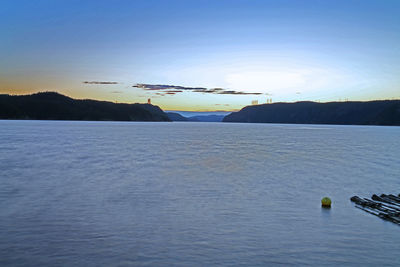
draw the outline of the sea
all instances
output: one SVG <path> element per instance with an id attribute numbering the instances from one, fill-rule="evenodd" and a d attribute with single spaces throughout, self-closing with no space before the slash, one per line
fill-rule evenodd
<path id="1" fill-rule="evenodd" d="M 369 197 L 373 194 L 400 194 L 400 127 L 317 125 L 162 122 L 16 121 L 2 120 L 0 124 L 0 266 L 279 266 L 303 265 L 310 266 L 400 266 L 400 226 L 383 220 L 356 208 L 350 200 L 351 196 Z M 326 196 L 332 199 L 331 209 L 321 208 L 321 199 Z"/>

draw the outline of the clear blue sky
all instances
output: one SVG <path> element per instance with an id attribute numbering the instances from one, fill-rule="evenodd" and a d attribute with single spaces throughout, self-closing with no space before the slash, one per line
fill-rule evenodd
<path id="1" fill-rule="evenodd" d="M 64 0 L 32 1 L 2 0 L 0 8 L 0 93 L 18 94 L 49 90 L 63 93 L 76 98 L 89 98 L 122 102 L 144 102 L 150 97 L 154 103 L 165 109 L 186 110 L 236 110 L 257 100 L 262 104 L 269 97 L 274 101 L 288 101 L 309 100 L 330 101 L 342 99 L 361 100 L 400 98 L 400 1 L 396 0 L 342 0 L 305 1 L 301 0 L 263 1 L 252 0 L 168 1 L 100 1 Z"/>

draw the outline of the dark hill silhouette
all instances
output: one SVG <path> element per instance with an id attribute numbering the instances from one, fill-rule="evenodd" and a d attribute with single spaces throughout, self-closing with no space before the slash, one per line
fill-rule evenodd
<path id="1" fill-rule="evenodd" d="M 267 104 L 252 106 L 248 106 L 237 112 L 234 112 L 226 116 L 223 121 L 228 122 L 270 123 L 283 123 L 306 124 L 332 124 L 355 125 L 400 125 L 400 100 L 387 100 L 385 101 L 353 102 L 333 102 L 323 103 L 309 102 L 281 103 Z"/>
<path id="2" fill-rule="evenodd" d="M 45 92 L 29 95 L 20 95 L 16 96 L 8 95 L 0 95 L 0 119 L 27 119 L 50 120 L 67 120 L 122 121 L 171 121 L 168 117 L 159 107 L 148 104 L 118 104 L 104 101 L 88 100 L 77 100 L 60 94 L 55 92 Z"/>

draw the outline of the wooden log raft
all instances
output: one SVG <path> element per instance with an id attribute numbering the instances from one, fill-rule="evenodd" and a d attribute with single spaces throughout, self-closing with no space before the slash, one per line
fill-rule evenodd
<path id="1" fill-rule="evenodd" d="M 391 222 L 400 225 L 400 193 L 399 196 L 381 194 L 380 196 L 375 195 L 371 196 L 372 200 L 365 198 L 361 198 L 357 196 L 350 197 L 350 200 L 356 204 L 356 207 L 380 218 Z"/>
<path id="2" fill-rule="evenodd" d="M 388 194 L 390 195 L 381 194 L 381 197 L 385 197 L 390 199 L 396 203 L 398 206 L 400 203 L 400 197 L 394 196 L 396 195 Z"/>
<path id="3" fill-rule="evenodd" d="M 389 204 L 393 206 L 398 207 L 400 208 L 400 203 L 399 203 L 394 200 L 393 200 L 385 195 L 386 194 L 381 194 L 381 196 L 378 196 L 374 194 L 371 198 L 376 201 L 379 201 L 380 202 Z"/>

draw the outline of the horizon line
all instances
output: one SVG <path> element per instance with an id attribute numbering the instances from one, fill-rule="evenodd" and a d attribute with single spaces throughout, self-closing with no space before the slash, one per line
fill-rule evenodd
<path id="1" fill-rule="evenodd" d="M 162 109 L 163 111 L 170 112 L 175 112 L 173 111 L 180 112 L 235 112 L 239 111 L 245 107 L 252 106 L 268 105 L 275 104 L 284 103 L 291 104 L 305 102 L 311 102 L 324 104 L 325 103 L 353 102 L 362 102 L 385 101 L 400 101 L 400 98 L 392 98 L 365 100 L 350 100 L 347 98 L 340 98 L 337 100 L 327 101 L 313 100 L 309 100 L 291 101 L 293 102 L 285 101 L 280 101 L 268 103 L 261 103 L 254 105 L 250 104 L 246 105 L 239 109 L 225 110 L 189 110 L 167 109 Z M 101 100 L 93 98 L 78 98 L 69 95 L 65 93 L 61 93 L 57 91 L 36 91 L 38 92 L 16 94 L 4 93 L 0 93 L 0 95 L 19 96 L 25 96 L 43 93 L 55 93 L 77 100 L 89 100 L 109 102 L 117 104 L 149 104 L 146 102 L 120 102 L 112 100 Z M 158 106 L 160 105 L 150 103 L 151 105 Z"/>

